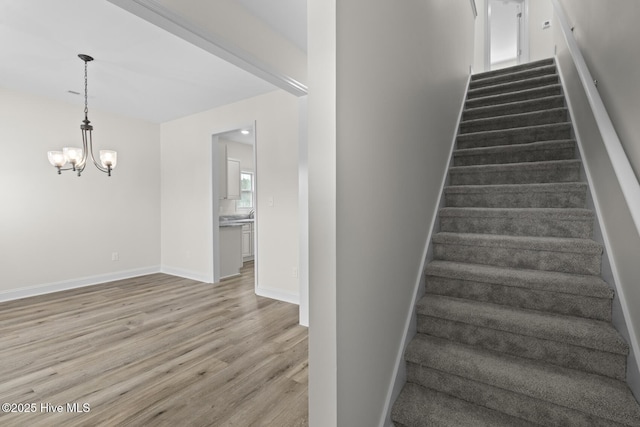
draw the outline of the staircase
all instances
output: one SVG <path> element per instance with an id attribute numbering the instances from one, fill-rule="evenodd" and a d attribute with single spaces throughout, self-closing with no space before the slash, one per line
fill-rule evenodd
<path id="1" fill-rule="evenodd" d="M 507 69 L 472 76 L 445 194 L 445 207 L 440 212 L 440 230 L 432 238 L 434 258 L 426 267 L 426 294 L 416 306 L 418 333 L 406 349 L 407 381 L 393 408 L 392 419 L 396 426 L 640 426 L 640 408 L 625 382 L 628 346 L 611 324 L 613 290 L 600 278 L 602 246 L 591 239 L 595 214 L 586 208 L 587 184 L 582 182 L 571 125 L 553 58 Z"/>

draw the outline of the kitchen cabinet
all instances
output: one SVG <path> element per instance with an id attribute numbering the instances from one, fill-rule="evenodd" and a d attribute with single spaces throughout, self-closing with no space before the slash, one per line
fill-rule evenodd
<path id="1" fill-rule="evenodd" d="M 234 276 L 239 274 L 239 271 L 243 264 L 242 253 L 242 228 L 239 224 L 235 226 L 228 226 L 220 227 L 220 241 L 219 245 L 220 251 L 220 277 L 221 279 Z"/>
<path id="2" fill-rule="evenodd" d="M 242 256 L 244 261 L 252 260 L 254 256 L 253 249 L 254 249 L 253 238 L 253 224 L 249 223 L 242 226 Z"/>
<path id="3" fill-rule="evenodd" d="M 228 153 L 226 144 L 219 147 L 219 165 L 220 169 L 219 178 L 220 183 L 219 188 L 219 199 L 230 200 L 239 200 L 241 197 L 241 192 L 240 188 L 241 180 L 240 176 L 241 170 L 240 160 L 228 157 Z"/>

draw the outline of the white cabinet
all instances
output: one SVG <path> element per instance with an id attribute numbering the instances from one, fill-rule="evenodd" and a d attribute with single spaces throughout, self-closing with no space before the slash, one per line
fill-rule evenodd
<path id="1" fill-rule="evenodd" d="M 239 200 L 241 196 L 240 185 L 241 181 L 240 176 L 241 169 L 240 160 L 228 157 L 227 145 L 220 144 L 219 149 L 219 199 L 232 200 Z"/>
<path id="2" fill-rule="evenodd" d="M 253 224 L 245 224 L 242 228 L 242 252 L 243 260 L 245 261 L 253 259 Z"/>
<path id="3" fill-rule="evenodd" d="M 241 235 L 242 231 L 240 226 L 230 226 L 226 227 L 220 227 L 220 241 L 219 245 L 220 249 L 220 277 L 221 279 L 234 276 L 239 274 L 239 271 L 243 264 L 242 255 L 242 239 Z"/>
<path id="4" fill-rule="evenodd" d="M 239 200 L 241 196 L 240 183 L 241 183 L 240 174 L 240 161 L 232 158 L 227 158 L 227 199 L 235 200 Z"/>

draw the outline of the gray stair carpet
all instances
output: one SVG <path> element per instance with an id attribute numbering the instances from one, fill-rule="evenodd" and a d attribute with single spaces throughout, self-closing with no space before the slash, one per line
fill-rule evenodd
<path id="1" fill-rule="evenodd" d="M 405 354 L 407 381 L 392 409 L 392 420 L 397 427 L 436 426 L 640 426 L 640 407 L 625 382 L 629 346 L 611 324 L 613 292 L 600 276 L 603 247 L 592 239 L 595 213 L 586 208 L 587 184 L 581 181 L 581 164 L 553 58 L 472 76 L 458 134 L 438 224 L 432 238 L 433 260 L 425 267 L 426 293 L 416 306 L 417 335 L 409 344 Z"/>

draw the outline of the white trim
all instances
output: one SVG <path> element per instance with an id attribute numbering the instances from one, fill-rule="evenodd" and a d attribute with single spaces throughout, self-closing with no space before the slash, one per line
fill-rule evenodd
<path id="1" fill-rule="evenodd" d="M 260 296 L 293 304 L 300 305 L 300 300 L 299 295 L 294 294 L 285 292 L 279 290 L 262 287 L 256 287 L 255 291 L 256 295 Z"/>
<path id="2" fill-rule="evenodd" d="M 149 22 L 154 24 L 187 41 L 276 86 L 296 96 L 302 96 L 307 94 L 307 86 L 293 78 L 278 71 L 273 67 L 251 54 L 230 43 L 225 39 L 199 27 L 171 11 L 154 0 L 107 0 L 110 2 Z"/>
<path id="3" fill-rule="evenodd" d="M 147 267 L 97 275 L 32 286 L 15 290 L 0 292 L 0 302 L 8 301 L 68 290 L 101 284 L 118 280 L 126 279 L 160 272 L 160 265 Z"/>
<path id="4" fill-rule="evenodd" d="M 449 169 L 451 165 L 454 151 L 456 147 L 456 141 L 465 106 L 468 91 L 471 79 L 471 74 L 469 74 L 466 85 L 465 94 L 462 101 L 450 149 L 447 166 L 442 177 L 438 202 L 435 206 L 423 252 L 422 259 L 415 283 L 410 309 L 405 320 L 404 332 L 399 350 L 397 354 L 394 368 L 388 390 L 379 426 L 384 427 L 389 418 L 393 402 L 392 401 L 401 364 L 403 363 L 405 350 L 413 336 L 409 336 L 412 322 L 415 315 L 415 309 L 420 288 L 424 280 L 425 269 L 429 250 L 435 225 L 442 202 L 445 187 L 447 180 Z"/>
<path id="5" fill-rule="evenodd" d="M 557 0 L 552 0 L 558 20 L 568 46 L 570 55 L 579 74 L 593 113 L 599 128 L 617 178 L 624 194 L 624 187 L 617 173 L 613 156 L 608 152 L 607 139 L 613 136 L 609 133 L 605 135 L 598 119 L 599 114 L 604 116 L 599 118 L 610 126 L 609 130 L 616 139 L 609 144 L 617 142 L 621 146 L 609 117 L 593 82 L 590 78 L 590 73 L 574 38 L 569 36 L 571 31 L 563 11 Z M 590 190 L 599 224 L 614 280 L 615 291 L 619 300 L 625 322 L 629 335 L 630 344 L 634 354 L 638 370 L 640 372 L 640 345 L 636 331 L 629 312 L 629 304 L 622 286 L 622 281 L 613 254 L 610 241 L 604 221 L 599 200 L 596 192 Z M 581 156 L 583 165 L 590 189 L 594 188 L 592 184 L 593 178 L 586 158 Z M 580 153 L 584 153 L 581 137 L 577 125 L 573 127 Z M 575 117 L 568 91 L 564 90 L 570 117 Z M 556 54 L 556 64 L 563 89 L 566 87 L 560 63 Z M 598 111 L 591 102 L 592 97 L 599 99 Z M 626 164 L 630 167 L 626 155 L 622 152 Z M 569 46 L 569 39 L 573 39 L 574 47 Z M 633 218 L 633 207 L 629 205 L 630 210 Z M 593 87 L 589 88 L 584 79 Z M 583 66 L 584 77 L 580 70 Z M 589 94 L 590 89 L 596 93 Z M 640 188 L 638 197 L 640 202 Z"/>
<path id="6" fill-rule="evenodd" d="M 595 85 L 594 80 L 587 66 L 583 56 L 570 28 L 564 11 L 557 0 L 551 0 L 569 51 L 574 62 L 601 135 L 607 152 L 636 227 L 636 231 L 640 236 L 640 184 L 623 149 L 622 145 Z"/>
<path id="7" fill-rule="evenodd" d="M 308 96 L 298 97 L 299 125 L 298 156 L 298 206 L 299 212 L 298 216 L 299 220 L 298 232 L 299 254 L 298 268 L 300 309 L 299 312 L 299 323 L 303 326 L 309 326 L 309 193 L 308 170 Z"/>
<path id="8" fill-rule="evenodd" d="M 162 266 L 160 272 L 171 275 L 189 279 L 201 282 L 207 283 L 211 283 L 210 277 L 208 274 L 180 268 L 168 266 Z"/>

